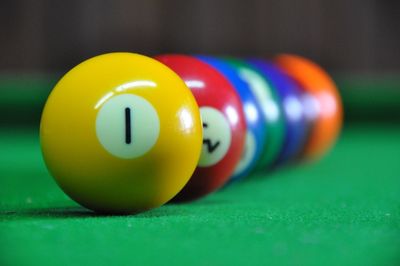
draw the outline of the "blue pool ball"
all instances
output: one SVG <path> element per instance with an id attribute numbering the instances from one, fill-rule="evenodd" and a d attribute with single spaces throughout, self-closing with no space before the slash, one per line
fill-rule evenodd
<path id="1" fill-rule="evenodd" d="M 275 65 L 264 60 L 258 59 L 252 59 L 248 61 L 258 69 L 273 86 L 276 90 L 282 101 L 287 130 L 283 146 L 278 157 L 275 162 L 276 165 L 280 165 L 284 162 L 290 161 L 298 157 L 301 152 L 307 137 L 308 127 L 306 120 L 306 115 L 303 108 L 301 88 L 294 81 Z"/>
<path id="2" fill-rule="evenodd" d="M 238 75 L 237 70 L 221 59 L 205 56 L 198 56 L 199 59 L 215 68 L 227 78 L 232 84 L 238 93 L 243 107 L 247 128 L 245 146 L 241 159 L 237 166 L 231 179 L 231 181 L 239 180 L 252 172 L 262 153 L 265 143 L 267 131 L 267 126 L 264 120 L 261 107 L 249 87 L 248 83 L 244 82 Z"/>

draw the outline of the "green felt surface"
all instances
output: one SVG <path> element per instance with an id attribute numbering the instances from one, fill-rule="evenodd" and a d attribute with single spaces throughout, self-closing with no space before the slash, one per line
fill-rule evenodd
<path id="1" fill-rule="evenodd" d="M 245 182 L 237 184 L 197 202 L 181 205 L 169 205 L 134 216 L 97 216 L 76 205 L 63 194 L 46 171 L 40 153 L 37 134 L 31 129 L 1 129 L 0 137 L 0 265 L 116 265 L 120 264 L 139 265 L 369 265 L 399 265 L 400 258 L 400 127 L 370 125 L 355 125 L 346 128 L 336 148 L 326 157 L 318 163 L 282 169 L 272 174 L 260 174 Z"/>

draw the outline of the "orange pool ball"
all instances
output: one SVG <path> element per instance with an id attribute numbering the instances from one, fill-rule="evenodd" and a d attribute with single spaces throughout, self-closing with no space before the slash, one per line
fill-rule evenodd
<path id="1" fill-rule="evenodd" d="M 314 159 L 320 157 L 330 149 L 339 135 L 343 121 L 343 109 L 341 99 L 337 87 L 329 75 L 319 66 L 315 63 L 305 58 L 295 55 L 284 54 L 276 56 L 275 61 L 284 71 L 301 85 L 305 91 L 311 94 L 315 99 L 317 115 L 309 135 L 307 143 L 305 144 L 303 156 L 307 159 Z"/>

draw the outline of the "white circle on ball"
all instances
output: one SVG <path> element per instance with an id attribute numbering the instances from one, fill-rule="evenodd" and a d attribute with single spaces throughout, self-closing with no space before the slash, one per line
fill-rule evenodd
<path id="1" fill-rule="evenodd" d="M 254 135 L 251 131 L 247 130 L 245 141 L 245 145 L 242 154 L 241 158 L 235 169 L 234 174 L 235 176 L 240 174 L 248 168 L 254 158 L 256 151 L 256 141 Z"/>
<path id="2" fill-rule="evenodd" d="M 272 90 L 273 90 L 266 80 L 259 74 L 255 71 L 249 69 L 241 68 L 239 74 L 240 78 L 249 84 L 249 87 L 261 107 L 263 115 L 268 122 L 273 122 L 278 120 L 280 115 L 278 106 L 274 100 L 272 94 Z"/>
<path id="3" fill-rule="evenodd" d="M 143 155 L 151 149 L 155 144 L 159 136 L 160 128 L 159 118 L 157 112 L 150 102 L 139 96 L 131 94 L 120 94 L 109 99 L 102 105 L 97 115 L 96 122 L 96 134 L 99 141 L 104 148 L 111 154 L 117 157 L 125 159 L 131 159 L 139 157 Z"/>
<path id="4" fill-rule="evenodd" d="M 221 161 L 224 157 L 228 151 L 231 144 L 231 130 L 230 125 L 227 119 L 222 112 L 214 108 L 210 107 L 201 107 L 200 111 L 203 124 L 203 144 L 201 154 L 199 161 L 198 166 L 202 167 L 206 167 L 214 165 Z"/>

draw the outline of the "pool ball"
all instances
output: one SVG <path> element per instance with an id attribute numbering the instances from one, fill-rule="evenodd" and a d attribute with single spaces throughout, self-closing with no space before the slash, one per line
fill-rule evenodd
<path id="1" fill-rule="evenodd" d="M 276 57 L 275 61 L 285 72 L 299 83 L 303 89 L 310 93 L 312 97 L 309 101 L 312 108 L 316 110 L 315 121 L 307 142 L 303 151 L 305 159 L 313 159 L 321 157 L 333 145 L 339 134 L 342 124 L 343 109 L 339 93 L 336 86 L 333 81 L 325 71 L 319 66 L 313 62 L 300 56 L 284 54 Z"/>
<path id="2" fill-rule="evenodd" d="M 302 102 L 302 94 L 300 89 L 296 82 L 295 82 L 281 70 L 276 66 L 264 60 L 258 59 L 252 59 L 248 61 L 260 71 L 276 90 L 282 102 L 284 116 L 285 120 L 286 132 L 283 146 L 275 163 L 277 165 L 292 161 L 299 156 L 307 137 L 307 125 Z"/>
<path id="3" fill-rule="evenodd" d="M 175 196 L 187 182 L 195 169 L 200 155 L 202 140 L 202 127 L 199 109 L 193 95 L 183 81 L 173 71 L 154 59 L 136 54 L 128 53 L 111 53 L 92 58 L 78 65 L 71 70 L 56 84 L 45 105 L 41 119 L 40 134 L 42 152 L 48 169 L 62 189 L 75 201 L 92 210 L 103 213 L 135 213 L 157 207 L 165 203 Z"/>
<path id="4" fill-rule="evenodd" d="M 182 55 L 162 55 L 154 57 L 169 67 L 179 75 L 186 83 L 191 90 L 199 106 L 203 125 L 203 144 L 200 158 L 197 169 L 183 190 L 174 198 L 174 202 L 194 200 L 206 195 L 216 190 L 222 186 L 228 181 L 241 157 L 245 141 L 246 127 L 244 115 L 239 97 L 232 85 L 225 77 L 214 68 L 208 64 L 192 56 Z"/>
<path id="5" fill-rule="evenodd" d="M 303 155 L 305 149 L 305 145 L 306 145 L 319 115 L 319 104 L 315 97 L 308 91 L 303 88 L 300 84 L 300 83 L 293 79 L 291 80 L 293 80 L 298 84 L 301 91 L 301 100 L 305 117 L 307 131 L 306 138 L 305 142 L 303 146 L 301 156 L 299 157 L 304 157 Z"/>
<path id="6" fill-rule="evenodd" d="M 262 109 L 263 119 L 267 127 L 267 131 L 266 142 L 260 159 L 255 169 L 262 170 L 271 169 L 283 146 L 285 133 L 285 125 L 281 102 L 281 101 L 277 93 L 271 85 L 265 78 L 259 70 L 242 60 L 230 58 L 223 59 L 229 64 L 235 68 L 240 78 L 247 83 L 249 87 L 252 91 Z"/>
<path id="7" fill-rule="evenodd" d="M 202 56 L 197 57 L 214 67 L 228 79 L 236 90 L 239 96 L 243 106 L 247 128 L 245 143 L 242 156 L 231 177 L 231 181 L 236 181 L 250 174 L 255 167 L 262 154 L 267 135 L 266 124 L 263 119 L 262 111 L 262 107 L 250 88 L 248 83 L 244 82 L 239 76 L 235 68 L 222 60 L 214 57 Z"/>

